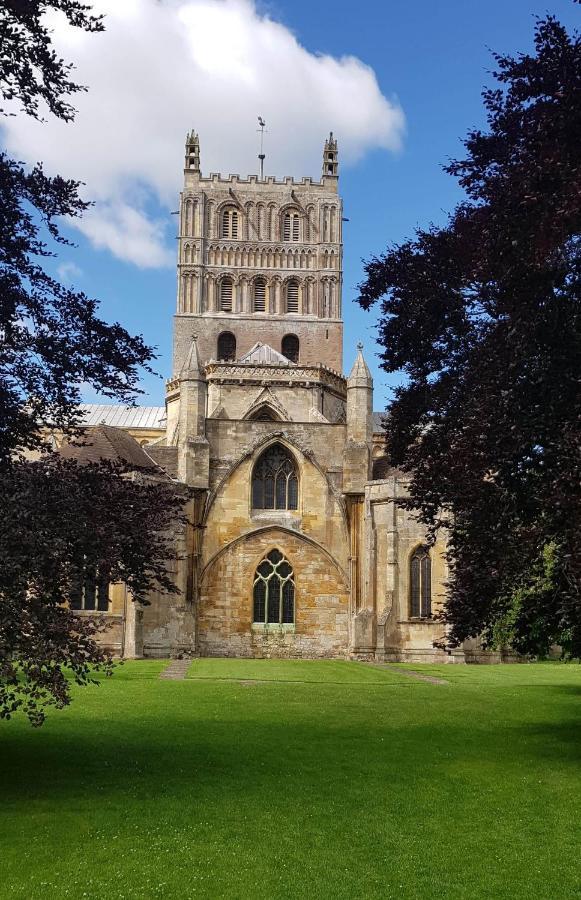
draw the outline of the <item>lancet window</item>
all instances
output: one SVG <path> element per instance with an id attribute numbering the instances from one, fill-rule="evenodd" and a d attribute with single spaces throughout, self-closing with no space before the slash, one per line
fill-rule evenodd
<path id="1" fill-rule="evenodd" d="M 252 508 L 259 509 L 296 510 L 298 506 L 298 479 L 294 460 L 289 452 L 281 444 L 274 444 L 265 451 L 259 459 L 254 469 L 252 480 Z"/>
<path id="2" fill-rule="evenodd" d="M 410 569 L 410 613 L 412 618 L 431 618 L 431 560 L 429 550 L 426 546 L 416 548 L 411 558 Z"/>
<path id="3" fill-rule="evenodd" d="M 278 549 L 272 549 L 258 566 L 255 575 L 253 587 L 253 623 L 268 624 L 293 624 L 295 612 L 295 589 L 293 569 L 288 561 Z"/>

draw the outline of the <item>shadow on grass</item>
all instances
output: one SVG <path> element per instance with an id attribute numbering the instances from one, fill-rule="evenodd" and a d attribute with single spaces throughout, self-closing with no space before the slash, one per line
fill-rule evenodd
<path id="1" fill-rule="evenodd" d="M 385 721 L 375 726 L 356 719 L 350 725 L 321 715 L 308 721 L 262 722 L 255 718 L 222 721 L 204 715 L 193 721 L 179 714 L 165 716 L 158 710 L 159 716 L 148 715 L 137 724 L 113 717 L 69 721 L 64 729 L 47 726 L 39 732 L 4 729 L 0 751 L 0 793 L 5 807 L 15 807 L 33 800 L 51 804 L 82 797 L 84 801 L 109 801 L 120 803 L 128 795 L 137 802 L 154 801 L 157 795 L 188 799 L 191 803 L 210 803 L 218 795 L 240 800 L 269 795 L 276 806 L 282 784 L 287 797 L 296 792 L 314 802 L 331 802 L 338 796 L 356 803 L 361 793 L 391 785 L 396 792 L 412 791 L 416 796 L 438 784 L 438 789 L 453 796 L 465 772 L 480 778 L 485 772 L 500 784 L 521 779 L 522 773 L 551 768 L 551 764 L 577 768 L 581 758 L 581 720 L 507 723 L 492 720 L 487 723 L 432 722 L 417 724 L 404 718 L 395 724 Z M 567 693 L 577 698 L 579 691 L 572 687 Z"/>

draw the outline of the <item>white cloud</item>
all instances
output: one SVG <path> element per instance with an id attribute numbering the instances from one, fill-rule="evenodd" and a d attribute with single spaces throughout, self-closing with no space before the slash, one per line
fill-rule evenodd
<path id="1" fill-rule="evenodd" d="M 57 266 L 57 276 L 62 283 L 69 285 L 73 283 L 77 279 L 81 278 L 83 273 L 81 268 L 75 263 L 71 261 L 64 261 Z"/>
<path id="2" fill-rule="evenodd" d="M 176 207 L 182 176 L 185 133 L 192 127 L 200 134 L 203 172 L 256 172 L 258 145 L 257 114 L 267 119 L 267 173 L 319 176 L 323 141 L 330 129 L 338 136 L 341 164 L 353 163 L 372 147 L 398 151 L 404 130 L 404 115 L 397 102 L 382 95 L 372 70 L 354 57 L 335 58 L 308 52 L 286 27 L 259 13 L 251 0 L 94 0 L 95 9 L 107 13 L 105 34 L 87 34 L 68 27 L 59 14 L 52 14 L 56 50 L 77 65 L 76 78 L 90 89 L 72 99 L 79 112 L 73 125 L 51 120 L 42 125 L 22 115 L 3 120 L 8 149 L 20 158 L 44 160 L 46 169 L 82 180 L 95 206 L 78 225 L 94 244 L 144 268 L 172 264 L 174 250 L 170 241 L 175 222 L 152 220 L 148 211 L 152 196 L 168 212 Z"/>

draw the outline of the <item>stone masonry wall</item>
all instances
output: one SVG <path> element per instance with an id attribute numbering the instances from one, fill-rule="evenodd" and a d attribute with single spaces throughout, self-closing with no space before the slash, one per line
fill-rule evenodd
<path id="1" fill-rule="evenodd" d="M 238 359 L 247 352 L 259 341 L 280 352 L 282 339 L 287 334 L 296 334 L 300 341 L 299 363 L 307 365 L 320 363 L 338 372 L 342 370 L 343 323 L 337 320 L 294 317 L 282 317 L 253 315 L 246 317 L 224 313 L 211 316 L 207 315 L 201 316 L 177 314 L 174 319 L 174 346 L 173 351 L 174 375 L 178 374 L 188 353 L 194 333 L 198 335 L 198 345 L 201 364 L 205 364 L 211 359 L 217 359 L 217 343 L 219 334 L 225 331 L 231 331 L 236 337 L 236 355 Z"/>
<path id="2" fill-rule="evenodd" d="M 298 535 L 274 527 L 266 531 L 252 535 L 227 547 L 214 561 L 207 571 L 202 583 L 198 609 L 198 649 L 202 656 L 286 657 L 334 657 L 346 655 L 348 639 L 348 591 L 342 575 L 327 555 Z M 286 556 L 293 568 L 295 583 L 295 626 L 258 626 L 253 624 L 253 580 L 256 569 L 263 557 L 276 546 Z"/>

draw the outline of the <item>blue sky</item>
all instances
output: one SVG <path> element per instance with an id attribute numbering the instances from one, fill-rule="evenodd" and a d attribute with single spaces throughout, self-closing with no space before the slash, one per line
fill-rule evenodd
<path id="1" fill-rule="evenodd" d="M 393 151 L 369 141 L 358 162 L 341 165 L 340 186 L 346 215 L 344 269 L 345 369 L 353 363 L 356 341 L 362 338 L 376 383 L 375 409 L 383 408 L 389 396 L 389 385 L 395 382 L 378 369 L 372 315 L 363 312 L 353 303 L 362 273 L 362 259 L 381 252 L 389 242 L 398 242 L 413 234 L 414 227 L 441 222 L 461 196 L 454 181 L 440 170 L 443 162 L 462 153 L 460 141 L 470 127 L 484 124 L 480 92 L 491 80 L 492 61 L 488 47 L 502 53 L 531 49 L 535 14 L 542 15 L 548 10 L 571 28 L 580 26 L 580 10 L 569 0 L 552 0 L 551 5 L 533 0 L 439 0 L 409 0 L 312 2 L 279 0 L 258 6 L 257 11 L 289 28 L 307 52 L 335 57 L 354 56 L 373 69 L 381 92 L 389 100 L 396 97 L 406 118 L 406 131 L 400 151 Z M 176 291 L 174 266 L 176 219 L 169 212 L 177 207 L 177 195 L 172 203 L 172 190 L 153 192 L 144 185 L 142 203 L 154 221 L 168 254 L 164 264 L 143 266 L 116 257 L 109 248 L 95 246 L 95 240 L 70 230 L 78 249 L 66 249 L 53 268 L 65 263 L 65 275 L 88 294 L 100 298 L 103 317 L 117 320 L 158 347 L 160 379 L 144 378 L 142 403 L 163 404 L 163 379 L 171 375 L 171 333 Z M 202 142 L 202 164 L 205 172 L 218 170 L 205 150 L 213 121 L 206 119 Z M 86 139 L 98 143 L 100 155 L 108 153 L 108 135 L 96 132 Z M 195 123 L 196 109 L 184 109 L 182 134 Z M 157 105 L 147 113 L 152 136 L 160 126 Z M 313 170 L 288 172 L 297 176 L 305 174 L 319 175 L 319 160 L 312 152 Z M 284 120 L 267 142 L 284 142 Z M 263 109 L 248 109 L 248 133 L 254 132 L 255 115 Z M 225 101 L 214 114 L 222 119 L 233 114 Z M 234 140 L 229 171 L 240 171 Z M 142 131 L 135 141 L 135 153 L 151 134 Z M 181 140 L 175 150 L 176 168 L 180 169 L 183 149 Z M 289 134 L 297 129 L 296 112 L 289 114 Z M 224 147 L 220 159 L 228 161 L 229 147 Z M 325 136 L 326 122 L 320 133 L 321 147 Z M 73 174 L 83 170 L 81 157 Z M 312 99 L 306 94 L 303 99 L 307 108 Z M 256 106 L 260 104 L 260 88 L 258 84 Z"/>

